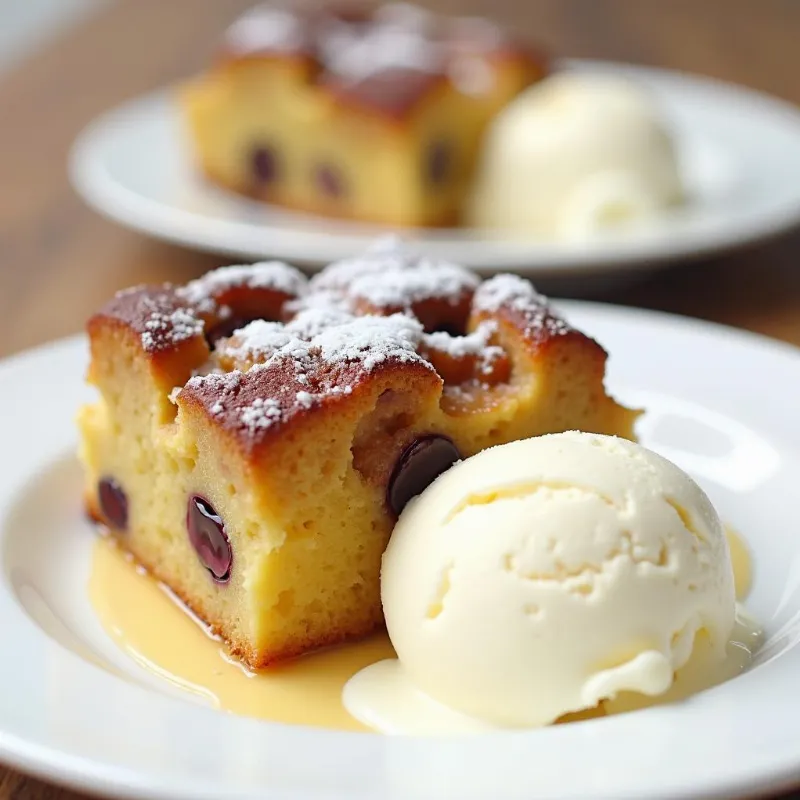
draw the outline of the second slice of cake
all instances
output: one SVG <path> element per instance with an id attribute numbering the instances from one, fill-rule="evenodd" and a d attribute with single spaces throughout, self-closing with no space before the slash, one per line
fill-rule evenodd
<path id="1" fill-rule="evenodd" d="M 388 4 L 372 11 L 363 6 L 329 4 L 313 8 L 303 4 L 271 2 L 256 6 L 227 30 L 220 57 L 206 73 L 191 81 L 180 93 L 180 106 L 192 154 L 201 171 L 211 180 L 237 192 L 283 206 L 325 215 L 397 225 L 446 225 L 458 222 L 465 202 L 486 124 L 509 100 L 545 73 L 543 61 L 486 20 L 443 18 L 405 4 Z"/>

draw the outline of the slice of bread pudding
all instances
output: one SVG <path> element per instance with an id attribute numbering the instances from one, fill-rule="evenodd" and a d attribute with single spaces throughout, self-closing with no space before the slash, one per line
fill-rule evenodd
<path id="1" fill-rule="evenodd" d="M 399 2 L 372 9 L 360 5 L 281 3 L 262 3 L 234 22 L 226 34 L 220 55 L 209 70 L 180 89 L 179 103 L 193 157 L 207 178 L 232 190 L 279 205 L 331 216 L 401 225 L 441 225 L 457 223 L 469 190 L 486 125 L 512 98 L 545 74 L 544 61 L 491 23 L 477 19 L 448 19 Z"/>
<path id="2" fill-rule="evenodd" d="M 402 506 L 455 461 L 493 445 L 541 434 L 574 429 L 632 437 L 636 413 L 616 403 L 604 391 L 605 350 L 557 316 L 527 281 L 507 274 L 483 280 L 458 266 L 416 257 L 384 242 L 361 258 L 331 265 L 308 283 L 301 273 L 282 263 L 222 268 L 184 286 L 141 287 L 121 292 L 87 323 L 91 346 L 90 380 L 101 397 L 79 413 L 88 507 L 128 552 L 229 642 L 232 651 L 253 668 L 367 634 L 382 624 L 379 584 L 380 558 Z"/>

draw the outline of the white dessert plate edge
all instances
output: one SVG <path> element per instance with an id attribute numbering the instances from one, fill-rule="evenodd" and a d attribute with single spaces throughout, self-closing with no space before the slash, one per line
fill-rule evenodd
<path id="1" fill-rule="evenodd" d="M 691 200 L 685 207 L 664 213 L 646 227 L 606 234 L 583 242 L 543 242 L 475 229 L 415 230 L 400 231 L 427 253 L 487 271 L 515 269 L 531 277 L 575 276 L 651 269 L 666 262 L 706 256 L 774 236 L 794 226 L 800 218 L 800 112 L 790 104 L 754 91 L 714 80 L 663 70 L 607 62 L 565 61 L 569 69 L 610 72 L 632 78 L 650 91 L 675 134 Z M 69 170 L 74 188 L 94 210 L 130 228 L 173 243 L 247 260 L 273 256 L 313 267 L 358 253 L 385 228 L 334 221 L 265 206 L 216 188 L 199 178 L 189 162 L 170 88 L 132 99 L 95 119 L 78 138 L 71 152 Z"/>

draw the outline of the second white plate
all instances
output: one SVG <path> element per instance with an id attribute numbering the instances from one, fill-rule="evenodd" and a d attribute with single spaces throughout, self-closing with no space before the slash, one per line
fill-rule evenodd
<path id="1" fill-rule="evenodd" d="M 800 113 L 789 104 L 739 87 L 677 73 L 601 62 L 568 62 L 569 69 L 618 73 L 638 81 L 655 97 L 677 139 L 682 170 L 691 199 L 685 207 L 665 214 L 650 226 L 608 234 L 583 243 L 544 242 L 473 229 L 419 230 L 405 232 L 426 252 L 484 270 L 515 270 L 535 278 L 648 269 L 659 263 L 717 252 L 781 232 L 800 220 Z M 168 241 L 244 259 L 281 258 L 313 266 L 362 252 L 382 229 L 293 213 L 230 194 L 205 182 L 192 167 L 172 92 L 164 90 L 131 101 L 94 121 L 76 142 L 71 159 L 71 177 L 77 190 L 93 208 L 123 224 Z"/>

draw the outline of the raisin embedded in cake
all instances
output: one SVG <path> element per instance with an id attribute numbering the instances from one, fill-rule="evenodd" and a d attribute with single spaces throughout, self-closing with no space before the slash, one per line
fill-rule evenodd
<path id="1" fill-rule="evenodd" d="M 379 584 L 380 557 L 402 506 L 454 462 L 493 445 L 536 435 L 573 429 L 631 437 L 636 413 L 617 404 L 604 390 L 605 351 L 559 318 L 526 280 L 504 274 L 484 281 L 459 266 L 406 253 L 396 242 L 383 241 L 362 257 L 333 264 L 311 280 L 281 262 L 222 268 L 184 286 L 139 287 L 117 294 L 88 324 L 91 347 L 90 379 L 101 398 L 80 412 L 81 448 L 89 509 L 129 552 L 230 643 L 232 651 L 255 667 L 369 633 L 382 624 Z"/>
<path id="2" fill-rule="evenodd" d="M 226 34 L 220 58 L 208 72 L 187 85 L 181 95 L 181 106 L 198 166 L 213 181 L 241 193 L 282 205 L 331 216 L 383 222 L 394 225 L 441 225 L 457 223 L 469 189 L 484 132 L 492 118 L 521 91 L 546 74 L 543 60 L 490 22 L 472 18 L 443 18 L 401 2 L 374 8 L 330 4 L 326 7 L 273 2 L 256 6 L 232 24 Z"/>

